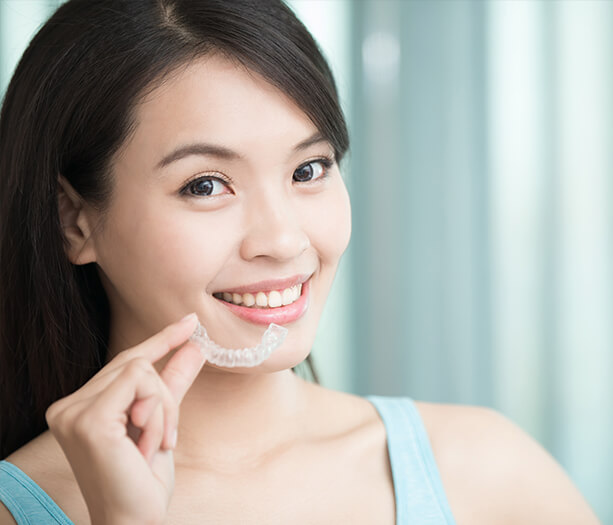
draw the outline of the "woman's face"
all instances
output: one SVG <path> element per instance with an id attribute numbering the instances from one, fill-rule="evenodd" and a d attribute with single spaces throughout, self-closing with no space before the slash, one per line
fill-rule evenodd
<path id="1" fill-rule="evenodd" d="M 314 340 L 317 325 L 340 259 L 350 238 L 350 205 L 345 185 L 333 160 L 333 149 L 303 112 L 287 96 L 255 74 L 214 55 L 191 64 L 156 89 L 137 107 L 135 132 L 115 158 L 113 195 L 103 229 L 93 236 L 96 258 L 112 310 L 111 338 L 135 344 L 188 313 L 195 311 L 212 339 L 227 348 L 254 347 L 271 321 L 290 329 L 284 344 L 257 369 L 268 372 L 294 366 L 306 357 Z M 297 298 L 283 289 L 302 282 L 302 295 L 295 304 L 277 307 L 278 301 L 290 303 Z M 265 308 L 244 306 L 252 301 L 245 292 L 273 303 Z M 222 299 L 224 291 L 243 306 L 233 306 Z M 289 280 L 281 283 L 262 283 L 271 280 Z M 252 369 L 230 369 L 245 373 Z"/>

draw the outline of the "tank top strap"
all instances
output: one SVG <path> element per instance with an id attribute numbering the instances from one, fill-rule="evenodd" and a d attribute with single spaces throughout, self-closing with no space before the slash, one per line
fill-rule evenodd
<path id="1" fill-rule="evenodd" d="M 418 524 L 423 525 L 456 525 L 450 509 L 426 430 L 420 415 L 412 399 L 407 397 L 365 396 L 375 406 L 386 428 L 388 449 L 394 486 L 396 506 L 396 525 Z"/>
<path id="2" fill-rule="evenodd" d="M 0 500 L 12 514 L 18 525 L 74 525 L 54 501 L 29 477 L 20 469 L 8 461 L 0 461 Z"/>

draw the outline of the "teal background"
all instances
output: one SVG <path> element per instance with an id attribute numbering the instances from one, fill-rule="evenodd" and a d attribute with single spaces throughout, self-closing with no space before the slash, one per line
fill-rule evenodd
<path id="1" fill-rule="evenodd" d="M 613 168 L 613 2 L 592 0 L 544 1 L 293 0 L 288 2 L 316 37 L 334 69 L 351 132 L 352 148 L 342 170 L 352 198 L 353 235 L 324 312 L 313 353 L 324 386 L 359 394 L 408 395 L 421 400 L 490 406 L 507 415 L 546 447 L 564 467 L 604 523 L 613 523 L 613 447 L 609 444 L 613 428 L 613 275 Z M 15 64 L 31 36 L 59 1 L 1 0 L 0 5 L 0 88 L 3 92 Z"/>

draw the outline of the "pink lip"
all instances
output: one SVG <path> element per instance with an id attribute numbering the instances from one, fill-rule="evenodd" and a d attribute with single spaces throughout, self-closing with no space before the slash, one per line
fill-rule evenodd
<path id="1" fill-rule="evenodd" d="M 214 293 L 220 293 L 224 292 L 241 294 L 262 292 L 267 293 L 274 290 L 280 291 L 305 282 L 313 274 L 304 274 L 302 275 L 297 275 L 286 279 L 268 280 L 262 281 L 248 285 L 219 291 Z"/>
<path id="2" fill-rule="evenodd" d="M 222 304 L 239 317 L 247 321 L 257 324 L 267 325 L 271 323 L 282 325 L 292 322 L 300 318 L 306 311 L 309 305 L 310 289 L 310 279 L 303 284 L 301 295 L 297 301 L 289 305 L 275 308 L 250 308 L 237 305 L 219 300 Z"/>

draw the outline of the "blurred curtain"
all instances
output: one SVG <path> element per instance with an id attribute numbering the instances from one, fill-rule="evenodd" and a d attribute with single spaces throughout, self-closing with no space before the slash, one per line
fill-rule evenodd
<path id="1" fill-rule="evenodd" d="M 486 405 L 502 411 L 536 438 L 561 462 L 605 523 L 613 523 L 613 447 L 609 444 L 613 428 L 613 252 L 613 2 L 603 1 L 366 1 L 350 2 L 352 66 L 352 151 L 350 178 L 354 223 L 350 309 L 351 357 L 345 364 L 354 370 L 352 388 L 355 392 L 406 395 L 425 400 Z"/>

